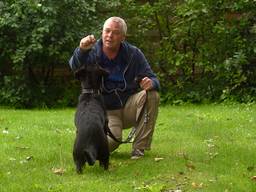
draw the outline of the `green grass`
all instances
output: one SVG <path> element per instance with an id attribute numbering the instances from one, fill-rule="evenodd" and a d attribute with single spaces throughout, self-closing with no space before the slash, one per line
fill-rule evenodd
<path id="1" fill-rule="evenodd" d="M 38 191 L 61 192 L 87 191 L 91 192 L 116 191 L 126 192 L 135 191 L 177 191 L 238 192 L 251 192 L 256 191 L 256 182 L 251 179 L 256 173 L 256 105 L 244 105 L 235 104 L 231 105 L 195 105 L 173 106 L 162 106 L 160 110 L 151 151 L 145 153 L 145 158 L 138 160 L 130 160 L 131 144 L 123 145 L 111 155 L 109 171 L 105 171 L 96 164 L 92 167 L 86 166 L 83 176 L 76 174 L 72 157 L 72 148 L 75 134 L 73 120 L 75 109 L 53 110 L 26 110 L 0 109 L 0 192 L 21 192 Z M 65 170 L 62 175 L 54 174 L 54 169 Z M 162 158 L 158 162 L 154 158 Z"/>

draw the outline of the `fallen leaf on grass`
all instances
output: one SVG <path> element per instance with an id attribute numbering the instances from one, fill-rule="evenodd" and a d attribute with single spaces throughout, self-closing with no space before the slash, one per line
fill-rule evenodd
<path id="1" fill-rule="evenodd" d="M 12 157 L 10 157 L 9 160 L 12 161 L 16 161 L 16 159 Z"/>
<path id="2" fill-rule="evenodd" d="M 199 183 L 192 182 L 192 184 L 191 184 L 193 188 L 198 189 L 199 189 L 203 187 L 203 183 L 197 184 Z"/>
<path id="3" fill-rule="evenodd" d="M 180 157 L 184 158 L 185 160 L 189 160 L 189 157 L 187 153 L 183 152 L 179 152 L 177 155 Z"/>
<path id="4" fill-rule="evenodd" d="M 33 156 L 27 156 L 26 159 L 28 161 L 32 160 L 33 158 Z"/>
<path id="5" fill-rule="evenodd" d="M 26 158 L 20 161 L 20 164 L 24 164 L 29 162 L 29 161 L 33 159 L 33 156 L 27 156 Z"/>
<path id="6" fill-rule="evenodd" d="M 1 132 L 4 134 L 9 134 L 8 128 L 6 128 Z"/>
<path id="7" fill-rule="evenodd" d="M 18 140 L 22 139 L 22 136 L 16 136 L 15 139 Z"/>
<path id="8" fill-rule="evenodd" d="M 65 169 L 63 168 L 52 168 L 52 172 L 57 175 L 63 175 L 65 173 Z"/>
<path id="9" fill-rule="evenodd" d="M 154 162 L 158 162 L 164 159 L 165 158 L 157 157 L 153 159 L 156 161 Z"/>
<path id="10" fill-rule="evenodd" d="M 182 192 L 182 190 L 178 189 L 176 190 L 169 190 L 166 192 Z"/>
<path id="11" fill-rule="evenodd" d="M 252 180 L 256 182 L 256 176 L 252 176 L 251 179 Z"/>
<path id="12" fill-rule="evenodd" d="M 195 165 L 194 165 L 190 162 L 188 162 L 187 161 L 186 166 L 189 170 L 194 170 L 196 168 Z"/>
<path id="13" fill-rule="evenodd" d="M 29 149 L 29 147 L 21 146 L 16 146 L 16 149 L 24 150 Z"/>

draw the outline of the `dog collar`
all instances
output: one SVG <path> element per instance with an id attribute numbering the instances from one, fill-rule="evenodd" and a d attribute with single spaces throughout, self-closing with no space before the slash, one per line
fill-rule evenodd
<path id="1" fill-rule="evenodd" d="M 100 94 L 100 90 L 98 89 L 82 89 L 82 94 Z"/>

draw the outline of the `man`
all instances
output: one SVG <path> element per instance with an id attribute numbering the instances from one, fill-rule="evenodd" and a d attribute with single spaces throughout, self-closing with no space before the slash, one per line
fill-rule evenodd
<path id="1" fill-rule="evenodd" d="M 108 136 L 109 149 L 112 153 L 121 143 L 116 141 L 122 141 L 122 130 L 127 128 L 136 127 L 135 136 L 132 147 L 131 159 L 137 159 L 144 156 L 144 151 L 150 149 L 153 134 L 158 112 L 159 98 L 158 90 L 160 86 L 159 81 L 156 76 L 152 71 L 143 53 L 136 47 L 126 42 L 125 39 L 127 30 L 127 26 L 124 20 L 119 17 L 111 17 L 105 21 L 102 33 L 102 38 L 97 41 L 93 35 L 89 35 L 81 39 L 79 47 L 75 49 L 74 53 L 69 62 L 71 69 L 76 70 L 80 65 L 97 63 L 99 64 L 110 73 L 108 77 L 104 78 L 102 85 L 102 91 L 107 111 L 109 123 L 109 128 L 116 139 Z M 143 76 L 138 84 L 135 80 L 139 76 Z"/>

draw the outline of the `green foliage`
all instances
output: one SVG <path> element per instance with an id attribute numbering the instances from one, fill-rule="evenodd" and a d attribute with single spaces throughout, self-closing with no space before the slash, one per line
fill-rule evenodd
<path id="1" fill-rule="evenodd" d="M 54 74 L 56 68 L 68 68 L 68 60 L 71 55 L 73 50 L 77 45 L 80 38 L 87 34 L 92 33 L 97 30 L 99 17 L 99 13 L 96 10 L 98 5 L 104 1 L 66 0 L 61 2 L 57 1 L 39 0 L 22 0 L 18 1 L 8 0 L 6 1 L 1 1 L 0 8 L 1 17 L 0 18 L 0 61 L 1 65 L 0 68 L 4 73 L 5 78 L 2 78 L 0 95 L 3 101 L 17 107 L 27 107 L 36 106 L 43 103 L 47 106 L 52 106 L 52 102 L 48 102 L 47 99 L 50 98 L 54 101 L 63 96 L 59 94 L 66 92 L 66 83 L 59 86 Z M 43 94 L 48 94 L 44 97 L 41 97 Z M 59 91 L 58 95 L 54 95 Z"/>
<path id="2" fill-rule="evenodd" d="M 146 3 L 140 4 L 135 1 L 125 1 L 128 3 L 124 7 L 129 9 L 123 15 L 128 18 L 130 26 L 131 40 L 139 44 L 146 53 L 152 64 L 158 72 L 162 83 L 163 100 L 174 102 L 181 100 L 191 102 L 201 102 L 205 100 L 211 101 L 213 100 L 218 101 L 232 98 L 241 102 L 247 102 L 255 99 L 256 71 L 256 53 L 255 49 L 256 35 L 255 31 L 256 5 L 255 1 L 250 1 L 206 0 L 191 0 L 181 1 L 160 0 L 156 1 L 146 1 Z"/>
<path id="3" fill-rule="evenodd" d="M 26 86 L 26 84 L 21 76 L 6 76 L 5 75 L 3 84 L 0 89 L 0 96 L 1 94 L 0 103 L 6 105 L 17 106 L 15 107 L 20 108 L 22 107 L 27 103 L 29 103 L 29 95 L 31 94 Z"/>
<path id="4" fill-rule="evenodd" d="M 56 78 L 55 71 L 60 68 L 68 70 L 68 60 L 79 41 L 85 34 L 93 34 L 99 39 L 103 22 L 107 17 L 115 15 L 123 17 L 128 22 L 128 41 L 142 49 L 160 79 L 162 88 L 161 92 L 163 101 L 174 103 L 235 100 L 241 102 L 250 102 L 255 100 L 256 90 L 256 27 L 255 23 L 256 13 L 256 1 L 241 0 L 237 1 L 221 0 L 186 0 L 182 1 L 160 0 L 155 1 L 115 0 L 111 1 L 95 0 L 66 0 L 61 2 L 46 0 L 8 0 L 0 2 L 0 83 L 1 87 L 0 94 L 2 103 L 18 106 L 36 106 L 41 103 L 46 106 L 52 106 L 50 99 L 62 101 L 63 105 L 75 99 L 70 92 L 70 81 L 74 77 L 65 75 L 62 79 Z M 42 98 L 41 93 L 48 94 Z"/>

